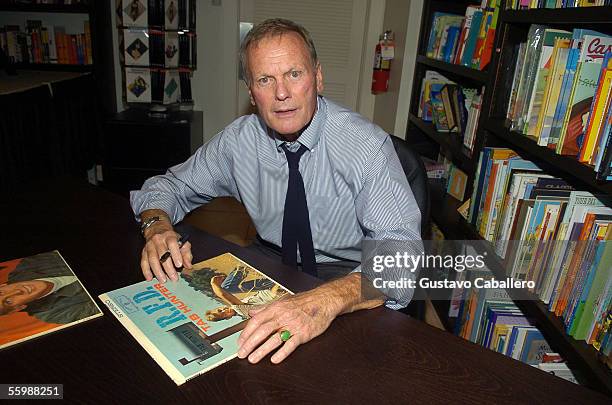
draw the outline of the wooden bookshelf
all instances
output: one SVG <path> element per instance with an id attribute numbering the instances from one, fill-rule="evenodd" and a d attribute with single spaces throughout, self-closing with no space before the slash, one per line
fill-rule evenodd
<path id="1" fill-rule="evenodd" d="M 575 183 L 578 188 L 587 188 L 600 193 L 612 194 L 612 182 L 601 181 L 595 180 L 595 173 L 592 167 L 582 163 L 570 156 L 565 156 L 557 154 L 553 150 L 543 146 L 539 146 L 534 140 L 519 133 L 507 129 L 507 124 L 504 120 L 496 119 L 488 119 L 485 124 L 485 128 L 489 131 L 491 135 L 509 144 L 514 150 L 525 158 L 537 162 L 545 164 L 547 171 L 565 178 L 569 181 Z"/>
<path id="2" fill-rule="evenodd" d="M 72 5 L 56 4 L 0 4 L 0 11 L 21 12 L 25 12 L 29 13 L 33 12 L 54 13 L 88 14 L 90 11 L 90 6 L 87 4 L 76 4 Z"/>
<path id="3" fill-rule="evenodd" d="M 512 10 L 503 10 L 501 17 L 506 23 L 531 24 L 543 24 L 551 22 L 562 25 L 567 24 L 571 25 L 576 24 L 609 24 L 612 19 L 612 7 L 608 6 L 600 6 L 598 7 L 583 7 L 575 8 L 553 9 Z"/>
<path id="4" fill-rule="evenodd" d="M 461 65 L 448 63 L 443 61 L 426 57 L 422 55 L 418 55 L 416 61 L 418 63 L 435 69 L 443 73 L 447 73 L 454 77 L 458 76 L 462 78 L 470 80 L 476 83 L 483 84 L 488 80 L 488 72 L 474 69 Z"/>
<path id="5" fill-rule="evenodd" d="M 77 64 L 38 63 L 18 63 L 14 65 L 17 69 L 23 69 L 41 71 L 56 71 L 79 72 L 89 72 L 93 70 L 95 66 L 87 64 L 83 65 Z"/>
<path id="6" fill-rule="evenodd" d="M 524 41 L 530 24 L 544 24 L 569 30 L 573 28 L 588 28 L 612 34 L 612 7 L 591 7 L 564 9 L 505 10 L 504 0 L 497 25 L 494 53 L 487 70 L 483 72 L 428 58 L 424 55 L 432 26 L 433 13 L 439 11 L 461 14 L 470 1 L 426 1 L 423 10 L 417 60 L 415 71 L 408 131 L 406 138 L 419 139 L 412 131 L 418 131 L 440 146 L 441 151 L 460 168 L 474 167 L 468 171 L 468 186 L 472 186 L 480 152 L 484 146 L 508 147 L 542 167 L 546 172 L 565 179 L 576 188 L 612 196 L 612 182 L 597 182 L 593 169 L 571 157 L 559 155 L 529 138 L 509 130 L 504 117 L 505 111 L 503 104 L 507 84 L 501 77 L 514 67 L 508 64 L 516 62 L 505 53 L 513 44 L 504 41 Z M 463 150 L 459 138 L 456 143 L 446 134 L 438 133 L 432 124 L 424 122 L 417 117 L 421 83 L 425 70 L 435 70 L 461 85 L 472 88 L 476 82 L 485 88 L 483 107 L 479 120 L 474 150 L 471 155 Z M 599 353 L 584 341 L 577 341 L 566 333 L 562 319 L 549 312 L 546 305 L 533 294 L 523 295 L 515 297 L 516 305 L 529 317 L 533 318 L 552 347 L 558 350 L 574 371 L 582 384 L 612 396 L 612 372 L 598 359 Z M 472 225 L 455 210 L 461 203 L 443 192 L 431 190 L 431 217 L 449 240 L 478 240 L 486 246 L 487 254 L 497 265 L 493 267 L 496 278 L 506 277 L 501 260 L 496 256 L 492 244 L 485 242 Z M 448 306 L 439 303 L 436 311 L 440 317 L 447 317 Z M 449 322 L 442 322 L 448 328 Z"/>
<path id="7" fill-rule="evenodd" d="M 459 134 L 455 133 L 448 133 L 438 132 L 435 127 L 431 122 L 426 122 L 412 114 L 409 114 L 409 121 L 419 128 L 424 133 L 441 147 L 445 151 L 447 156 L 452 159 L 453 163 L 467 174 L 473 174 L 475 167 L 471 152 L 464 146 Z"/>
<path id="8" fill-rule="evenodd" d="M 612 381 L 609 370 L 605 364 L 598 359 L 598 352 L 584 341 L 577 340 L 567 334 L 562 319 L 549 311 L 546 305 L 541 301 L 537 295 L 521 289 L 520 293 L 510 291 L 509 294 L 516 304 L 526 316 L 534 320 L 537 326 L 555 349 L 561 352 L 573 369 L 579 370 L 577 377 L 582 384 L 612 395 Z M 497 279 L 503 279 L 507 277 L 502 260 L 496 254 L 493 245 L 481 237 L 474 227 L 457 213 L 457 219 L 459 231 L 466 240 L 479 240 L 479 246 L 484 246 L 490 269 Z"/>

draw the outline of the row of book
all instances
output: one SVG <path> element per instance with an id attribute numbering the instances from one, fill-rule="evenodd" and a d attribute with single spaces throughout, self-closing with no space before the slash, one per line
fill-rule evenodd
<path id="1" fill-rule="evenodd" d="M 426 53 L 427 57 L 482 70 L 488 65 L 491 59 L 500 6 L 500 0 L 482 0 L 481 6 L 467 6 L 465 16 L 441 12 L 435 12 L 433 17 L 431 30 Z"/>
<path id="2" fill-rule="evenodd" d="M 126 101 L 129 103 L 155 103 L 164 104 L 185 103 L 192 102 L 191 80 L 192 72 L 187 69 L 170 70 L 162 69 L 134 68 L 127 68 L 125 71 L 125 87 Z"/>
<path id="3" fill-rule="evenodd" d="M 118 27 L 137 27 L 141 28 L 154 27 L 158 29 L 173 30 L 183 30 L 196 31 L 196 0 L 116 0 L 117 21 Z"/>
<path id="4" fill-rule="evenodd" d="M 506 114 L 512 129 L 533 139 L 541 146 L 547 147 L 562 155 L 574 156 L 581 162 L 593 165 L 599 179 L 606 179 L 610 174 L 610 166 L 606 162 L 606 153 L 612 153 L 608 145 L 612 128 L 612 118 L 610 105 L 612 98 L 612 63 L 610 54 L 612 50 L 612 37 L 591 30 L 575 29 L 571 32 L 532 24 L 526 42 L 515 47 L 516 64 Z"/>
<path id="5" fill-rule="evenodd" d="M 119 40 L 123 42 L 124 50 L 124 58 L 122 62 L 123 66 L 147 66 L 171 68 L 181 67 L 195 69 L 197 64 L 197 37 L 194 33 L 172 32 L 166 32 L 154 30 L 146 30 L 142 29 L 136 30 L 131 29 L 122 31 Z"/>
<path id="6" fill-rule="evenodd" d="M 585 340 L 609 357 L 611 347 L 608 317 L 612 316 L 612 242 L 612 198 L 577 190 L 563 180 L 547 174 L 532 162 L 523 159 L 510 149 L 486 147 L 481 152 L 467 219 L 485 239 L 492 243 L 497 254 L 501 259 L 507 276 L 518 280 L 533 281 L 530 291 L 547 305 L 550 310 L 562 318 L 568 334 L 578 340 Z"/>
<path id="7" fill-rule="evenodd" d="M 0 0 L 0 4 L 15 5 L 26 5 L 39 4 L 62 5 L 88 5 L 90 0 Z"/>
<path id="8" fill-rule="evenodd" d="M 22 31 L 19 25 L 7 25 L 0 29 L 0 46 L 8 57 L 11 63 L 41 63 L 75 64 L 84 65 L 93 63 L 93 57 L 89 21 L 84 21 L 83 33 L 75 34 L 67 34 L 64 26 L 43 26 L 40 20 L 27 20 L 26 25 L 26 30 Z"/>
<path id="9" fill-rule="evenodd" d="M 511 0 L 506 3 L 507 9 L 523 10 L 530 9 L 546 8 L 550 9 L 561 8 L 589 7 L 596 6 L 612 5 L 612 0 Z"/>
<path id="10" fill-rule="evenodd" d="M 453 300 L 449 309 L 449 317 L 456 317 L 455 334 L 489 349 L 556 375 L 567 380 L 577 383 L 572 372 L 557 353 L 553 353 L 550 345 L 536 326 L 534 321 L 526 316 L 512 301 L 506 292 L 502 289 L 483 289 L 472 287 L 468 289 L 457 288 L 453 292 Z M 470 271 L 457 274 L 463 279 L 481 277 L 487 277 L 483 271 Z"/>
<path id="11" fill-rule="evenodd" d="M 437 131 L 457 133 L 461 138 L 465 147 L 471 151 L 474 147 L 482 103 L 484 88 L 480 90 L 460 86 L 435 71 L 426 71 L 425 76 L 422 82 L 418 112 L 418 117 L 427 122 L 433 122 Z"/>

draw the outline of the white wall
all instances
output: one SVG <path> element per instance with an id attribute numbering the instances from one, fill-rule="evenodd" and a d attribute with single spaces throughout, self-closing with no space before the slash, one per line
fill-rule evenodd
<path id="1" fill-rule="evenodd" d="M 423 0 L 386 0 L 383 26 L 383 30 L 392 30 L 395 34 L 395 57 L 392 62 L 388 92 L 376 95 L 374 104 L 373 121 L 386 131 L 404 139 L 408 117 L 409 103 L 415 64 Z"/>
<path id="2" fill-rule="evenodd" d="M 194 108 L 203 111 L 204 127 L 204 141 L 208 140 L 237 117 L 237 103 L 238 83 L 236 79 L 238 74 L 239 16 L 239 0 L 198 0 L 197 7 L 197 26 L 198 42 L 197 49 L 198 67 L 194 74 L 192 82 L 192 90 L 195 104 Z"/>

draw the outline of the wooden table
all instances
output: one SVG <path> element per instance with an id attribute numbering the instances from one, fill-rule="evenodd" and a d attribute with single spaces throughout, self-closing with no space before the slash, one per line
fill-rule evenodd
<path id="1" fill-rule="evenodd" d="M 302 346 L 280 365 L 272 365 L 267 357 L 255 366 L 237 358 L 178 388 L 105 308 L 105 316 L 71 328 L 0 351 L 0 362 L 3 366 L 1 383 L 64 383 L 64 399 L 82 403 L 128 403 L 150 401 L 154 403 L 402 403 L 604 403 L 609 399 L 595 392 L 555 377 L 434 328 L 400 313 L 383 308 L 346 315 L 336 320 L 325 334 Z M 0 259 L 10 259 L 58 248 L 93 296 L 140 281 L 139 258 L 142 243 L 127 200 L 92 186 L 71 181 L 40 183 L 37 188 L 4 197 L 0 205 L 3 227 L 0 239 Z M 229 250 L 289 287 L 298 291 L 310 288 L 318 281 L 237 246 L 192 229 L 191 238 L 196 262 Z"/>

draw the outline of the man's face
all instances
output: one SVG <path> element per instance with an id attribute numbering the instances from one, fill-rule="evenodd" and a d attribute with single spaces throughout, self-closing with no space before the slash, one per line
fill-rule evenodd
<path id="1" fill-rule="evenodd" d="M 25 309 L 28 303 L 37 299 L 49 292 L 52 288 L 52 284 L 45 281 L 37 280 L 33 280 L 29 281 L 24 281 L 0 285 L 0 314 L 4 314 L 22 310 Z"/>
<path id="2" fill-rule="evenodd" d="M 323 89 L 320 65 L 314 68 L 306 44 L 297 33 L 290 32 L 277 36 L 267 37 L 249 46 L 247 53 L 250 81 L 249 92 L 252 104 L 257 106 L 260 115 L 267 125 L 287 140 L 292 141 L 297 139 L 299 131 L 310 122 L 315 112 L 317 104 L 317 96 Z"/>

